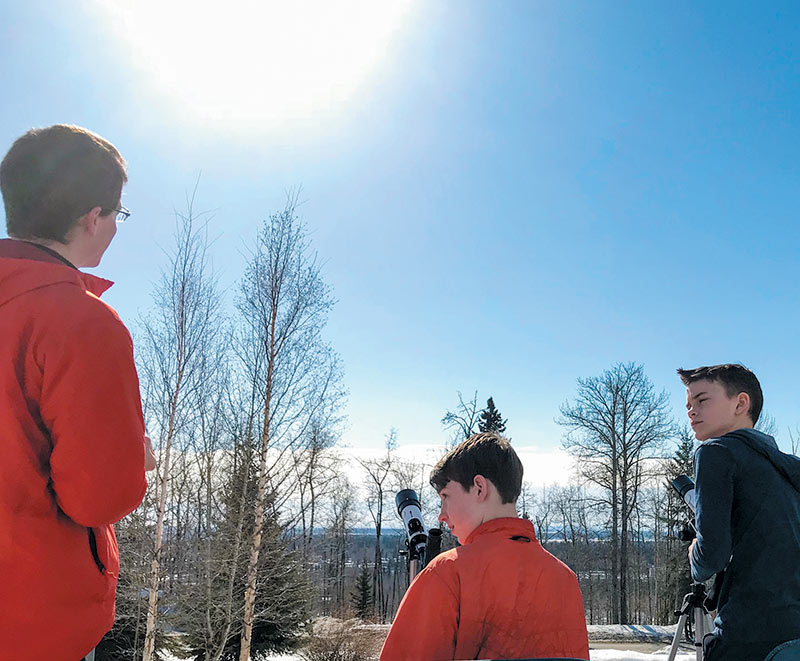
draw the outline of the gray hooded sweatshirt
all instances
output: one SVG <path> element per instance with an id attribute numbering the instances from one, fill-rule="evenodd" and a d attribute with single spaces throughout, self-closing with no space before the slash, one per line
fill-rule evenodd
<path id="1" fill-rule="evenodd" d="M 703 443 L 695 453 L 697 543 L 692 553 L 691 570 L 694 581 L 705 581 L 717 572 L 727 569 L 719 591 L 719 603 L 715 623 L 718 635 L 730 641 L 781 641 L 800 638 L 800 458 L 779 451 L 773 437 L 751 429 L 741 429 Z"/>

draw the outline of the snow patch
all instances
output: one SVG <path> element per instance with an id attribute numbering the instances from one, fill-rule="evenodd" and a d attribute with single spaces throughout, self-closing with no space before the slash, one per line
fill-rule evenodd
<path id="1" fill-rule="evenodd" d="M 660 652 L 646 653 L 608 649 L 596 650 L 590 650 L 590 657 L 591 661 L 667 661 L 669 654 L 669 647 Z M 676 661 L 696 661 L 696 653 L 692 652 L 688 653 L 678 652 L 676 656 Z"/>

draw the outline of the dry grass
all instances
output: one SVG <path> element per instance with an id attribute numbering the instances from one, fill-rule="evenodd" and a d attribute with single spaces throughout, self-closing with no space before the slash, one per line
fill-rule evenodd
<path id="1" fill-rule="evenodd" d="M 313 630 L 308 642 L 300 652 L 300 656 L 306 661 L 368 661 L 378 658 L 381 646 L 388 631 L 388 627 L 377 625 L 366 625 L 357 619 L 341 620 L 325 617 L 314 620 Z"/>

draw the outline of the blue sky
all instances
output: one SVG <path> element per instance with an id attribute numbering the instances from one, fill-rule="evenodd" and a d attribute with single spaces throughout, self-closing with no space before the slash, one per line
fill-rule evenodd
<path id="1" fill-rule="evenodd" d="M 755 369 L 783 438 L 800 423 L 798 273 L 800 153 L 800 8 L 795 3 L 515 2 L 419 2 L 360 28 L 358 10 L 340 25 L 357 27 L 317 50 L 313 33 L 287 37 L 298 51 L 270 53 L 269 26 L 281 23 L 265 3 L 232 2 L 193 23 L 163 10 L 129 23 L 95 3 L 33 0 L 25 5 L 4 0 L 0 12 L 0 151 L 30 127 L 66 122 L 87 126 L 114 142 L 129 162 L 130 178 L 124 202 L 133 212 L 96 272 L 118 282 L 105 297 L 131 325 L 144 310 L 171 239 L 173 216 L 200 174 L 197 208 L 212 210 L 213 263 L 231 299 L 259 221 L 282 206 L 286 189 L 302 184 L 306 201 L 301 210 L 337 300 L 327 335 L 343 359 L 349 396 L 346 442 L 358 448 L 379 445 L 394 426 L 402 443 L 437 443 L 447 439 L 438 422 L 459 391 L 494 397 L 516 442 L 549 451 L 559 446 L 558 405 L 574 394 L 576 378 L 596 375 L 618 361 L 641 361 L 658 389 L 667 388 L 677 416 L 683 416 L 683 393 L 674 368 L 735 360 Z M 350 50 L 362 72 L 355 82 L 334 71 L 330 95 L 266 81 L 258 58 L 270 58 L 286 73 L 308 54 L 312 74 L 340 50 Z M 313 102 L 280 115 L 281 100 L 309 93 Z M 193 49 L 220 72 L 200 71 L 183 54 Z M 171 62 L 181 79 L 193 83 L 186 88 L 164 78 Z M 378 44 L 362 45 L 380 32 Z"/>

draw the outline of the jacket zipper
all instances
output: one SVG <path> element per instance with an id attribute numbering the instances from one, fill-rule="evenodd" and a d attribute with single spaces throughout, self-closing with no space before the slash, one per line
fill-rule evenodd
<path id="1" fill-rule="evenodd" d="M 93 528 L 87 528 L 89 540 L 89 545 L 92 556 L 95 563 L 100 573 L 103 574 L 105 573 L 106 569 L 98 554 L 97 545 L 95 534 Z"/>

